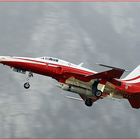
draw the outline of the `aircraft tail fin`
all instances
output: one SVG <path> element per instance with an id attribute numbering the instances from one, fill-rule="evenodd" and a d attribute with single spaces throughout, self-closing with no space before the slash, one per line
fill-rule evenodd
<path id="1" fill-rule="evenodd" d="M 124 80 L 134 80 L 135 79 L 136 80 L 140 78 L 140 65 L 138 66 L 123 79 Z M 139 82 L 140 82 L 140 81 L 139 80 Z"/>

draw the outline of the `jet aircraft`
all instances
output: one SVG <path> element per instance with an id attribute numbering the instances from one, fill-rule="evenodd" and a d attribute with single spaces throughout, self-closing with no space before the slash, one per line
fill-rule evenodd
<path id="1" fill-rule="evenodd" d="M 98 65 L 105 67 L 106 67 L 110 70 L 108 70 L 101 72 L 96 72 L 83 67 L 83 63 L 82 63 L 78 65 L 56 58 L 52 57 L 40 57 L 36 58 L 8 56 L 0 56 L 0 63 L 4 65 L 10 66 L 13 70 L 13 71 L 25 74 L 27 73 L 28 74 L 27 81 L 24 85 L 25 90 L 26 89 L 30 89 L 30 85 L 29 81 L 32 76 L 33 78 L 34 73 L 42 75 L 51 77 L 57 80 L 58 82 L 58 86 L 64 90 L 71 92 L 73 92 L 80 95 L 81 99 L 85 102 L 85 105 L 89 106 L 89 107 L 93 105 L 93 103 L 100 99 L 103 99 L 108 97 L 112 98 L 123 99 L 127 99 L 131 105 L 132 107 L 137 109 L 140 108 L 140 66 L 137 67 L 124 78 L 122 80 L 121 77 L 126 70 L 119 68 L 114 67 L 101 64 Z M 76 99 L 73 97 L 68 97 L 74 99 Z"/>

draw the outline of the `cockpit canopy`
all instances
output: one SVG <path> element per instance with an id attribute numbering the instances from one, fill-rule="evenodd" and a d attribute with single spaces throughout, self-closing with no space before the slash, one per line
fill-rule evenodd
<path id="1" fill-rule="evenodd" d="M 51 57 L 40 57 L 40 59 L 53 61 L 58 62 L 59 60 L 59 59 Z"/>
<path id="2" fill-rule="evenodd" d="M 61 64 L 68 65 L 71 66 L 69 65 L 73 66 L 71 65 L 75 66 L 75 65 L 71 63 L 57 58 L 51 57 L 39 57 L 39 59 L 47 60 L 55 62 Z"/>

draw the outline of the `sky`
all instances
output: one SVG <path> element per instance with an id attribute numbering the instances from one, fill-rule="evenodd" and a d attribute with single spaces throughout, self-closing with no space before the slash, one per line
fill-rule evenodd
<path id="1" fill-rule="evenodd" d="M 0 3 L 0 55 L 5 56 L 21 56 L 30 57 L 51 56 L 66 60 L 76 64 L 84 63 L 84 67 L 97 71 L 102 71 L 107 70 L 96 65 L 96 62 L 132 70 L 140 63 L 139 58 L 140 46 L 140 3 L 129 3 L 125 2 L 117 3 L 113 2 L 101 3 L 92 3 L 88 2 L 80 3 L 55 3 L 51 2 L 41 3 L 20 3 L 13 2 L 15 3 Z M 92 107 L 88 107 L 83 104 L 85 102 L 75 101 L 65 98 L 66 95 L 71 95 L 77 97 L 75 94 L 63 91 L 56 86 L 57 82 L 51 78 L 39 75 L 34 75 L 30 82 L 32 87 L 28 90 L 24 89 L 23 85 L 26 80 L 26 75 L 13 72 L 10 68 L 0 65 L 0 138 L 140 138 L 140 110 L 132 109 L 127 100 L 119 100 L 104 99 L 94 103 Z M 129 73 L 125 73 L 123 77 L 124 77 Z"/>

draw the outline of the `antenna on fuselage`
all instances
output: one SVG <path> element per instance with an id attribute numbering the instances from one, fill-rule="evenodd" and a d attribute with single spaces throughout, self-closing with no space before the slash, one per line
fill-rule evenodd
<path id="1" fill-rule="evenodd" d="M 84 63 L 82 62 L 77 66 L 82 67 Z"/>

